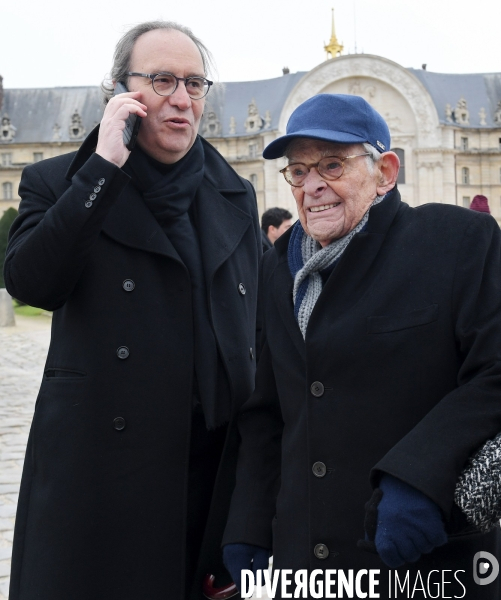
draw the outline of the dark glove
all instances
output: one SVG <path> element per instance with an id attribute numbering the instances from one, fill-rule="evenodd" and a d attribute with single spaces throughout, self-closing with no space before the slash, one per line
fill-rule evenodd
<path id="1" fill-rule="evenodd" d="M 248 544 L 236 543 L 228 544 L 223 547 L 223 562 L 240 592 L 241 586 L 241 573 L 242 569 L 252 570 L 255 577 L 257 570 L 267 570 L 269 562 L 270 552 L 268 549 Z"/>
<path id="2" fill-rule="evenodd" d="M 434 502 L 418 490 L 391 475 L 386 474 L 381 477 L 380 489 L 375 491 L 371 500 L 366 506 L 366 540 L 358 545 L 367 550 L 371 549 L 370 541 L 385 564 L 392 568 L 396 568 L 406 563 L 417 561 L 422 554 L 428 553 L 447 542 L 447 537 L 440 510 Z M 375 509 L 377 513 L 377 521 L 375 521 Z"/>

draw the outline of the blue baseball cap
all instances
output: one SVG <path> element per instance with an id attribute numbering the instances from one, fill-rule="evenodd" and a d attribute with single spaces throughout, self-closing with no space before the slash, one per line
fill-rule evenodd
<path id="1" fill-rule="evenodd" d="M 365 100 L 360 96 L 340 94 L 319 94 L 305 101 L 293 112 L 287 124 L 285 135 L 271 142 L 264 150 L 263 155 L 264 159 L 274 159 L 283 156 L 287 147 L 292 140 L 298 138 L 308 138 L 336 143 L 368 143 L 381 153 L 390 150 L 390 131 L 382 116 Z"/>

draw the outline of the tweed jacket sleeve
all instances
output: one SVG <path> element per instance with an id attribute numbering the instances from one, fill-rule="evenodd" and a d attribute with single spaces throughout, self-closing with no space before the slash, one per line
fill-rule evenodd
<path id="1" fill-rule="evenodd" d="M 389 473 L 408 483 L 434 500 L 442 510 L 446 518 L 450 517 L 453 504 L 455 486 L 468 458 L 487 440 L 495 436 L 501 429 L 501 239 L 498 225 L 492 218 L 479 214 L 472 215 L 471 221 L 458 245 L 451 296 L 452 327 L 460 361 L 457 378 L 457 387 L 444 396 L 425 417 L 376 464 L 371 475 L 373 486 L 377 484 L 381 472 Z"/>
<path id="2" fill-rule="evenodd" d="M 24 170 L 19 191 L 21 198 L 19 213 L 11 228 L 4 269 L 6 286 L 12 296 L 29 304 L 49 310 L 54 310 L 62 306 L 74 288 L 86 263 L 86 258 L 98 236 L 110 209 L 130 179 L 122 170 L 96 154 L 92 154 L 70 181 L 64 178 L 71 155 L 62 156 L 29 166 Z"/>

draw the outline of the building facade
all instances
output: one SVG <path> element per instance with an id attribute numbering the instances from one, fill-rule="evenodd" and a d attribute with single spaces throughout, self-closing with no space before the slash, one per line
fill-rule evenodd
<path id="1" fill-rule="evenodd" d="M 405 68 L 383 57 L 361 54 L 332 57 L 308 72 L 290 73 L 285 68 L 283 76 L 267 80 L 216 84 L 208 96 L 200 131 L 232 165 L 238 173 L 252 182 L 256 190 L 260 212 L 274 206 L 281 206 L 295 212 L 295 204 L 289 187 L 278 172 L 284 165 L 284 158 L 266 162 L 262 158 L 263 148 L 271 141 L 284 133 L 289 116 L 301 102 L 318 93 L 343 93 L 363 96 L 389 123 L 392 137 L 392 148 L 399 156 L 402 164 L 399 185 L 403 200 L 413 207 L 430 201 L 467 206 L 477 193 L 488 197 L 493 216 L 501 223 L 501 74 L 442 74 Z M 77 149 L 85 137 L 100 120 L 103 109 L 100 89 L 96 87 L 33 89 L 3 89 L 0 82 L 0 213 L 19 202 L 18 189 L 22 168 L 27 164 Z"/>

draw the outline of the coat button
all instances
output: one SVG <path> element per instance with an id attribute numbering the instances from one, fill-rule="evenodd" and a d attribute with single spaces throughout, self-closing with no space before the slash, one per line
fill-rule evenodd
<path id="1" fill-rule="evenodd" d="M 125 419 L 121 417 L 118 417 L 113 420 L 113 425 L 116 430 L 119 431 L 123 430 L 125 428 L 126 422 L 125 424 Z"/>
<path id="2" fill-rule="evenodd" d="M 99 186 L 100 186 L 104 185 L 105 181 L 105 178 L 100 178 L 98 182 Z"/>
<path id="3" fill-rule="evenodd" d="M 135 286 L 135 285 L 134 281 L 130 279 L 126 279 L 125 281 L 124 279 L 122 286 L 125 291 L 130 292 L 134 290 Z"/>
<path id="4" fill-rule="evenodd" d="M 310 389 L 312 395 L 316 397 L 321 397 L 324 393 L 324 386 L 321 382 L 317 381 L 316 381 L 311 384 Z"/>
<path id="5" fill-rule="evenodd" d="M 93 201 L 97 198 L 97 194 L 93 193 L 92 192 L 89 196 L 89 200 Z"/>
<path id="6" fill-rule="evenodd" d="M 242 296 L 246 294 L 246 288 L 244 284 L 243 283 L 239 283 L 238 286 L 238 290 L 239 292 Z"/>
<path id="7" fill-rule="evenodd" d="M 85 203 L 85 207 L 88 208 L 92 207 L 93 204 L 92 201 L 86 201 Z"/>
<path id="8" fill-rule="evenodd" d="M 254 358 L 254 354 L 252 346 L 249 350 L 250 359 L 253 360 Z"/>
<path id="9" fill-rule="evenodd" d="M 94 193 L 96 193 L 96 194 L 100 192 L 101 191 L 101 187 L 100 186 L 96 186 L 94 189 Z"/>
<path id="10" fill-rule="evenodd" d="M 124 359 L 128 358 L 129 354 L 129 350 L 127 347 L 123 346 L 117 349 L 117 355 L 120 359 Z"/>
<path id="11" fill-rule="evenodd" d="M 326 545 L 322 544 L 317 544 L 314 548 L 314 555 L 319 559 L 326 559 L 329 555 L 329 550 Z"/>
<path id="12" fill-rule="evenodd" d="M 325 476 L 327 471 L 326 466 L 323 462 L 315 462 L 312 467 L 312 469 L 313 473 L 316 477 L 321 478 Z"/>

